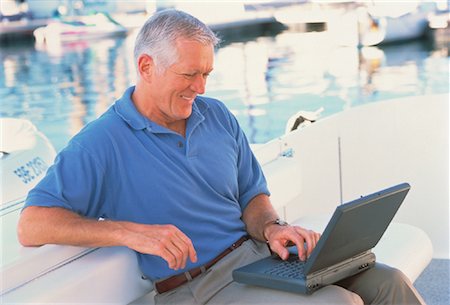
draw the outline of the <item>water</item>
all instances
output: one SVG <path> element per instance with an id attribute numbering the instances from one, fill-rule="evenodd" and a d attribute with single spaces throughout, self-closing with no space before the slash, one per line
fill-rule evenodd
<path id="1" fill-rule="evenodd" d="M 340 47 L 331 43 L 327 32 L 313 32 L 305 33 L 283 30 L 261 36 L 259 32 L 238 40 L 229 36 L 216 55 L 215 68 L 208 81 L 206 95 L 221 99 L 234 112 L 251 143 L 263 143 L 284 133 L 285 123 L 290 116 L 300 110 L 315 110 L 324 106 L 322 117 L 331 115 L 352 107 L 398 97 L 449 92 L 449 59 L 447 46 L 436 46 L 428 40 L 424 40 L 390 46 L 359 49 L 352 47 Z M 57 150 L 61 149 L 80 128 L 100 115 L 135 81 L 134 65 L 132 61 L 132 50 L 135 34 L 131 34 L 127 37 L 69 44 L 49 49 L 35 47 L 31 42 L 11 42 L 0 49 L 2 67 L 0 71 L 0 117 L 28 118 L 47 135 Z"/>

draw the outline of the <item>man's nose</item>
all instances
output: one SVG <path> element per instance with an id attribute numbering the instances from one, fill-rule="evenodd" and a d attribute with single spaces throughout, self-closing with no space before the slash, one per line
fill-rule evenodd
<path id="1" fill-rule="evenodd" d="M 206 82 L 206 78 L 204 75 L 198 74 L 193 81 L 190 88 L 198 94 L 202 94 L 205 92 Z"/>

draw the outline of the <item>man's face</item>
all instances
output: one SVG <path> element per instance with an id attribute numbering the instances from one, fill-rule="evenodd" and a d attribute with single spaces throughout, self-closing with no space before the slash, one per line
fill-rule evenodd
<path id="1" fill-rule="evenodd" d="M 175 63 L 170 66 L 164 71 L 159 73 L 155 70 L 151 85 L 151 93 L 155 108 L 153 114 L 166 123 L 170 123 L 188 118 L 192 111 L 192 105 L 196 95 L 205 93 L 206 80 L 209 74 L 213 70 L 214 52 L 214 48 L 210 45 L 204 45 L 198 42 L 183 39 L 179 39 L 176 44 L 178 54 L 178 58 Z"/>

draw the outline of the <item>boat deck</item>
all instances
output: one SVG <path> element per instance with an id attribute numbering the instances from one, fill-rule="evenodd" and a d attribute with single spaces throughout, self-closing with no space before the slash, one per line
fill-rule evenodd
<path id="1" fill-rule="evenodd" d="M 428 305 L 439 305 L 450 304 L 450 259 L 433 259 L 426 269 L 423 272 L 415 282 L 414 285 L 418 290 Z"/>

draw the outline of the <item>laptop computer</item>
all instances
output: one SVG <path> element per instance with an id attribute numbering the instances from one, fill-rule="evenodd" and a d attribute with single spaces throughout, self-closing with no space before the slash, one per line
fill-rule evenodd
<path id="1" fill-rule="evenodd" d="M 409 183 L 403 183 L 360 198 L 338 206 L 335 211 L 310 256 L 305 262 L 300 261 L 295 247 L 290 247 L 291 253 L 288 259 L 284 261 L 275 254 L 239 268 L 233 271 L 234 280 L 241 283 L 261 286 L 276 289 L 305 294 L 310 294 L 324 286 L 329 285 L 370 268 L 375 264 L 375 254 L 371 251 L 381 238 L 410 189 Z"/>

